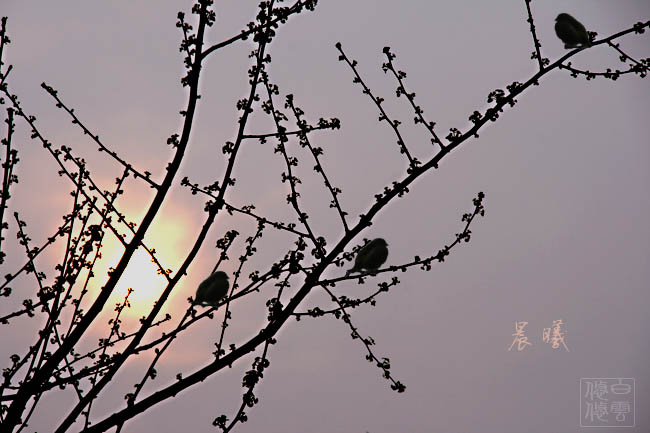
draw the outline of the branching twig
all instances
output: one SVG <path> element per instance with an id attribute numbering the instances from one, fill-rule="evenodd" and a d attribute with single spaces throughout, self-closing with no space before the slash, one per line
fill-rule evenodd
<path id="1" fill-rule="evenodd" d="M 389 47 L 385 47 L 383 52 L 386 56 L 388 61 L 382 65 L 383 72 L 391 71 L 398 82 L 398 87 L 396 91 L 396 96 L 399 97 L 404 94 L 410 103 L 416 116 L 414 119 L 415 124 L 422 123 L 432 136 L 431 143 L 439 145 L 441 149 L 444 149 L 444 145 L 434 130 L 435 122 L 428 122 L 424 119 L 422 107 L 415 105 L 415 93 L 409 93 L 406 89 L 403 80 L 406 76 L 406 73 L 402 71 L 396 71 L 393 64 L 393 61 L 395 57 L 391 52 Z"/>
<path id="2" fill-rule="evenodd" d="M 363 88 L 363 93 L 368 95 L 380 112 L 379 121 L 386 121 L 392 128 L 397 138 L 397 143 L 401 153 L 405 154 L 409 162 L 409 170 L 418 167 L 420 163 L 417 159 L 411 156 L 398 128 L 401 123 L 399 120 L 392 120 L 385 111 L 382 105 L 384 99 L 380 97 L 375 97 L 370 89 L 362 79 L 357 69 L 357 61 L 349 59 L 342 49 L 341 43 L 337 42 L 336 47 L 340 53 L 339 60 L 346 62 L 355 75 L 353 82 L 360 84 Z"/>
<path id="3" fill-rule="evenodd" d="M 620 44 L 615 44 L 608 40 L 608 45 L 615 49 L 621 56 L 620 58 L 622 62 L 629 60 L 633 62 L 638 68 L 646 71 L 646 74 L 650 69 L 650 58 L 642 59 L 642 61 L 638 61 L 627 54 L 620 49 Z M 642 77 L 646 77 L 643 74 Z"/>
<path id="4" fill-rule="evenodd" d="M 289 223 L 275 222 L 251 212 L 255 207 L 253 204 L 237 207 L 230 204 L 224 201 L 223 205 L 228 213 L 232 215 L 233 212 L 244 214 L 254 218 L 259 223 L 268 224 L 277 229 L 286 231 L 302 237 L 308 237 L 310 234 L 295 229 L 296 223 Z M 199 193 L 199 192 L 215 200 L 213 203 L 217 203 L 220 197 L 213 195 L 211 187 L 203 188 L 198 186 L 198 184 L 192 184 L 186 176 L 181 182 L 181 185 L 191 188 L 193 194 Z"/>
<path id="5" fill-rule="evenodd" d="M 332 201 L 330 202 L 330 206 L 336 209 L 341 220 L 345 232 L 350 231 L 345 217 L 348 213 L 342 210 L 341 205 L 338 199 L 338 195 L 342 193 L 341 189 L 332 185 L 320 161 L 319 157 L 323 152 L 322 148 L 318 147 L 314 148 L 311 144 L 307 135 L 310 130 L 307 124 L 303 119 L 304 111 L 294 105 L 294 99 L 293 95 L 288 95 L 286 99 L 285 108 L 291 109 L 298 125 L 302 131 L 299 136 L 301 145 L 308 148 L 314 159 L 316 164 L 313 169 L 322 176 L 324 184 L 329 191 L 332 197 Z M 321 118 L 318 124 L 334 129 L 340 127 L 340 121 L 337 119 L 326 120 Z"/>
<path id="6" fill-rule="evenodd" d="M 2 234 L 3 229 L 8 228 L 7 224 L 4 219 L 4 212 L 7 207 L 7 203 L 10 197 L 10 186 L 18 181 L 17 175 L 13 174 L 13 170 L 19 161 L 17 149 L 11 149 L 13 133 L 15 129 L 14 116 L 14 110 L 11 108 L 7 108 L 7 117 L 5 121 L 7 125 L 7 137 L 2 139 L 1 142 L 6 148 L 5 159 L 2 165 L 3 172 L 2 181 L 2 189 L 0 193 L 0 264 L 4 263 L 4 258 L 7 254 L 2 251 L 2 242 L 4 238 Z M 4 18 L 3 25 L 4 27 Z M 0 57 L 1 59 L 1 50 Z"/>
<path id="7" fill-rule="evenodd" d="M 73 119 L 72 123 L 78 125 L 82 130 L 85 135 L 89 135 L 91 138 L 99 147 L 99 152 L 105 152 L 109 155 L 126 169 L 134 174 L 137 179 L 139 177 L 144 180 L 153 188 L 157 188 L 160 186 L 150 179 L 151 174 L 147 171 L 142 174 L 119 156 L 116 152 L 108 148 L 100 141 L 99 136 L 94 134 L 82 123 L 74 112 L 74 110 L 67 107 L 62 101 L 58 95 L 58 91 L 45 83 L 41 83 L 41 87 L 57 101 L 56 106 L 65 110 Z"/>
<path id="8" fill-rule="evenodd" d="M 122 303 L 118 303 L 115 308 L 116 313 L 116 317 L 109 320 L 108 324 L 111 325 L 110 334 L 106 340 L 110 341 L 113 335 L 123 335 L 125 334 L 120 332 L 121 324 L 120 316 L 125 308 L 130 308 L 129 296 L 135 291 L 131 288 L 128 288 L 127 293 Z M 84 428 L 88 428 L 90 424 L 90 414 L 92 409 L 93 399 L 88 404 L 86 410 L 83 412 L 84 416 Z M 102 352 L 100 355 L 100 360 L 105 359 L 108 345 L 104 345 Z M 90 380 L 92 384 L 96 383 L 99 372 L 99 370 L 96 370 L 94 376 Z"/>
<path id="9" fill-rule="evenodd" d="M 532 13 L 530 6 L 531 0 L 524 0 L 526 5 L 527 13 L 528 16 L 527 21 L 530 26 L 530 30 L 533 40 L 535 50 L 531 56 L 532 59 L 536 59 L 538 63 L 539 70 L 542 70 L 550 61 L 546 58 L 542 58 L 541 53 L 541 44 L 537 36 Z"/>
<path id="10" fill-rule="evenodd" d="M 287 152 L 286 147 L 288 139 L 284 133 L 286 129 L 281 125 L 281 121 L 286 121 L 287 117 L 281 112 L 275 108 L 273 101 L 273 94 L 279 94 L 277 87 L 268 82 L 268 75 L 263 71 L 262 78 L 263 82 L 267 91 L 267 100 L 263 105 L 264 111 L 272 117 L 279 135 L 275 153 L 282 153 L 286 167 L 286 173 L 282 173 L 282 183 L 288 181 L 291 192 L 287 196 L 287 202 L 291 204 L 297 216 L 309 235 L 308 237 L 314 245 L 315 257 L 319 258 L 325 255 L 324 244 L 324 238 L 320 237 L 317 238 L 308 221 L 309 215 L 301 210 L 298 200 L 300 194 L 297 190 L 297 184 L 301 183 L 300 179 L 294 175 L 292 167 L 298 165 L 298 161 L 296 157 L 290 157 Z"/>

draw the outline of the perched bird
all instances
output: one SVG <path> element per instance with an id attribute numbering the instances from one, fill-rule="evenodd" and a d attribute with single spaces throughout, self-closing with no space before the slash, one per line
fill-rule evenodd
<path id="1" fill-rule="evenodd" d="M 386 261 L 388 254 L 387 244 L 385 240 L 381 238 L 376 238 L 364 246 L 358 253 L 355 259 L 355 263 L 353 267 L 347 271 L 346 276 L 354 272 L 360 272 L 364 269 L 370 271 L 376 270 Z"/>
<path id="2" fill-rule="evenodd" d="M 570 15 L 566 13 L 562 13 L 557 16 L 555 26 L 555 31 L 557 35 L 564 43 L 566 49 L 577 48 L 583 46 L 591 46 L 591 42 L 588 34 L 584 26 L 578 21 Z"/>
<path id="3" fill-rule="evenodd" d="M 194 303 L 206 306 L 216 306 L 221 299 L 226 295 L 229 288 L 229 283 L 227 274 L 221 270 L 212 274 L 201 283 L 198 287 Z"/>

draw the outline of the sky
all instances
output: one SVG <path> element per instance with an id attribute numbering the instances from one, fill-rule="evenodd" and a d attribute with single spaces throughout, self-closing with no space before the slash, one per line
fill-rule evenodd
<path id="1" fill-rule="evenodd" d="M 455 248 L 445 262 L 426 272 L 416 269 L 398 275 L 401 283 L 379 298 L 376 306 L 356 308 L 352 317 L 362 334 L 376 339 L 375 353 L 390 358 L 392 374 L 408 388 L 402 395 L 392 391 L 343 322 L 330 317 L 287 321 L 269 355 L 270 366 L 255 393 L 261 401 L 235 430 L 242 433 L 453 432 L 479 433 L 580 432 L 586 403 L 584 378 L 634 378 L 635 426 L 623 432 L 649 431 L 650 370 L 647 331 L 650 327 L 650 141 L 650 81 L 632 75 L 588 81 L 557 69 L 521 95 L 515 108 L 510 108 L 410 187 L 410 193 L 386 207 L 348 249 L 368 238 L 383 237 L 389 242 L 388 266 L 433 254 L 452 241 L 479 190 L 485 193 L 486 216 L 473 222 L 471 241 Z M 424 161 L 433 152 L 425 129 L 413 123 L 407 100 L 395 97 L 396 82 L 381 70 L 383 47 L 390 46 L 416 100 L 442 137 L 452 128 L 468 129 L 471 112 L 485 109 L 487 94 L 514 81 L 524 82 L 536 72 L 524 1 L 422 2 L 320 0 L 315 11 L 292 17 L 271 44 L 269 74 L 283 98 L 290 93 L 309 119 L 338 117 L 343 128 L 312 134 L 313 143 L 325 149 L 321 160 L 333 184 L 343 190 L 341 201 L 353 222 L 374 203 L 374 195 L 404 176 L 406 165 L 388 125 L 377 121 L 377 109 L 352 81 L 352 72 L 337 58 L 336 41 L 359 63 L 359 71 L 392 116 L 403 121 L 401 129 L 410 150 Z M 101 187 L 110 190 L 121 168 L 100 153 L 39 85 L 51 84 L 104 144 L 160 180 L 173 153 L 166 139 L 180 130 L 186 94 L 180 83 L 183 70 L 176 16 L 181 9 L 188 17 L 192 2 L 29 2 L 2 0 L 0 16 L 7 16 L 11 41 L 4 60 L 14 66 L 8 84 L 51 142 L 71 146 L 88 164 Z M 241 41 L 211 55 L 201 77 L 201 99 L 186 159 L 146 241 L 157 249 L 165 266 L 176 270 L 203 224 L 205 198 L 179 186 L 183 176 L 204 186 L 222 177 L 225 163 L 221 147 L 236 135 L 236 101 L 246 95 L 252 42 Z M 17 177 L 7 215 L 19 211 L 36 246 L 55 231 L 71 204 L 71 183 L 58 176 L 55 162 L 19 121 Z M 241 377 L 253 360 L 250 356 L 126 423 L 123 432 L 213 432 L 212 420 L 223 413 L 232 418 L 242 399 Z M 567 11 L 602 38 L 650 18 L 650 4 L 641 0 L 616 1 L 531 2 L 543 55 L 553 61 L 566 52 L 553 30 L 555 15 Z M 259 213 L 277 220 L 295 220 L 285 199 L 289 187 L 280 180 L 284 164 L 272 141 L 265 143 L 246 141 L 234 171 L 237 183 L 226 198 L 233 205 L 255 204 Z M 165 308 L 178 322 L 198 283 L 208 276 L 219 256 L 214 243 L 230 228 L 242 232 L 231 260 L 221 269 L 232 275 L 246 239 L 257 227 L 249 218 L 222 215 Z M 223 313 L 220 309 L 213 320 L 203 320 L 175 342 L 159 369 L 159 377 L 145 388 L 145 395 L 210 363 Z M 122 285 L 81 347 L 90 347 L 108 331 L 106 323 L 127 287 L 136 288 L 124 327 L 136 322 L 164 286 L 145 256 L 135 255 Z M 333 246 L 343 231 L 308 153 L 294 140 L 288 146 L 300 159 L 301 199 L 319 233 Z M 216 3 L 217 20 L 207 37 L 213 44 L 236 34 L 256 15 L 257 1 L 226 0 Z M 265 324 L 267 292 L 235 304 L 227 341 L 241 344 Z M 130 361 L 92 410 L 96 421 L 125 406 L 123 396 L 140 379 L 151 355 Z M 0 362 L 4 367 L 11 353 L 24 353 L 40 321 L 23 317 L 0 329 Z M 68 389 L 43 399 L 27 431 L 50 431 L 76 399 Z M 278 260 L 295 239 L 268 229 L 245 273 Z M 602 44 L 571 58 L 574 67 L 596 71 L 623 68 L 616 52 Z M 130 179 L 118 204 L 136 222 L 142 217 L 153 195 L 147 186 Z M 3 247 L 9 255 L 0 272 L 13 272 L 25 254 L 15 240 L 16 224 L 11 218 Z M 383 274 L 358 285 L 353 281 L 336 285 L 336 294 L 363 298 L 390 276 Z M 621 48 L 638 59 L 650 56 L 648 33 L 620 38 Z M 542 341 L 542 332 L 561 319 L 566 347 L 555 348 Z M 530 346 L 509 352 L 516 322 L 524 322 Z M 64 248 L 60 244 L 38 262 L 50 278 Z M 256 110 L 249 133 L 273 133 L 273 124 Z M 326 295 L 314 290 L 300 309 L 332 307 Z M 102 270 L 117 262 L 120 251 L 116 242 L 106 245 Z M 17 280 L 14 291 L 34 292 L 34 277 Z M 0 316 L 12 310 L 23 297 L 0 302 Z M 342 276 L 342 268 L 331 268 L 325 277 Z"/>

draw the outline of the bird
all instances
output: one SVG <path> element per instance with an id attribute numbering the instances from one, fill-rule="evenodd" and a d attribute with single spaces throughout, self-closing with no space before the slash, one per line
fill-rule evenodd
<path id="1" fill-rule="evenodd" d="M 198 286 L 194 303 L 204 306 L 216 306 L 221 299 L 226 296 L 229 286 L 228 276 L 224 271 L 219 271 L 212 274 L 202 282 Z"/>
<path id="2" fill-rule="evenodd" d="M 584 26 L 577 20 L 567 13 L 561 13 L 556 17 L 555 30 L 556 34 L 564 43 L 566 49 L 576 48 L 584 46 L 586 47 L 591 46 L 589 35 Z"/>
<path id="3" fill-rule="evenodd" d="M 355 259 L 355 262 L 353 267 L 347 271 L 346 276 L 354 272 L 360 272 L 364 269 L 370 271 L 376 270 L 386 261 L 388 254 L 388 245 L 383 238 L 376 238 L 364 246 L 358 253 Z"/>

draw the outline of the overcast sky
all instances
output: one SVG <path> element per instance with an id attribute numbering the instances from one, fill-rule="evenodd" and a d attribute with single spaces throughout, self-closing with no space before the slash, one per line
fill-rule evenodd
<path id="1" fill-rule="evenodd" d="M 492 433 L 585 431 L 580 428 L 580 378 L 635 378 L 636 427 L 627 432 L 650 430 L 650 342 L 646 333 L 650 326 L 650 80 L 627 74 L 616 81 L 574 79 L 565 71 L 554 71 L 518 98 L 519 103 L 442 161 L 441 165 L 411 186 L 411 192 L 382 211 L 358 240 L 383 236 L 389 243 L 388 265 L 434 254 L 453 240 L 478 191 L 485 192 L 486 216 L 473 223 L 471 242 L 454 249 L 450 257 L 427 273 L 416 269 L 398 275 L 402 283 L 379 298 L 377 306 L 353 310 L 360 333 L 376 339 L 375 353 L 390 358 L 393 374 L 408 387 L 404 395 L 391 391 L 380 371 L 364 359 L 365 351 L 343 322 L 329 317 L 288 322 L 269 354 L 270 366 L 256 392 L 261 401 L 236 430 L 242 433 L 447 432 Z M 321 117 L 340 117 L 342 130 L 314 133 L 313 143 L 324 148 L 322 162 L 353 222 L 374 203 L 374 195 L 404 176 L 405 163 L 387 123 L 377 123 L 377 109 L 352 81 L 352 73 L 339 58 L 334 45 L 339 40 L 390 114 L 403 121 L 402 130 L 410 150 L 423 161 L 433 152 L 422 125 L 414 125 L 406 99 L 394 97 L 396 84 L 381 68 L 384 45 L 397 54 L 396 67 L 407 72 L 406 84 L 442 137 L 453 127 L 466 131 L 472 111 L 485 109 L 487 94 L 514 81 L 524 82 L 536 72 L 524 1 L 457 2 L 321 0 L 315 11 L 292 17 L 271 45 L 270 77 L 284 97 L 291 92 L 311 122 Z M 106 190 L 122 171 L 90 142 L 39 86 L 49 83 L 104 143 L 160 180 L 173 152 L 165 140 L 179 131 L 186 95 L 179 82 L 183 72 L 175 14 L 189 11 L 192 2 L 32 2 L 1 0 L 0 15 L 7 16 L 11 43 L 4 58 L 14 66 L 8 85 L 52 142 L 72 146 Z M 180 174 L 148 238 L 167 267 L 176 268 L 204 222 L 204 198 L 179 187 L 183 175 L 204 186 L 222 177 L 225 164 L 221 147 L 236 135 L 236 101 L 246 95 L 252 43 L 240 41 L 211 56 L 203 69 L 200 104 L 189 149 Z M 8 215 L 20 210 L 36 246 L 52 234 L 71 205 L 71 183 L 57 176 L 58 166 L 18 121 L 22 135 L 15 142 L 21 157 Z M 233 417 L 242 399 L 241 377 L 252 361 L 250 357 L 125 424 L 125 432 L 213 432 L 212 420 L 221 414 Z M 602 38 L 650 18 L 650 4 L 642 0 L 611 1 L 531 2 L 544 56 L 553 61 L 566 52 L 552 30 L 556 14 L 567 11 Z M 276 219 L 291 219 L 280 174 L 285 164 L 270 143 L 245 142 L 234 174 L 238 182 L 226 198 L 233 206 L 255 203 L 260 213 Z M 176 342 L 145 394 L 210 363 L 222 312 L 204 321 Z M 242 232 L 239 249 L 223 270 L 233 273 L 245 238 L 255 233 L 254 221 L 222 216 L 166 308 L 178 320 L 195 288 L 216 263 L 215 241 L 232 227 Z M 301 195 L 317 231 L 333 246 L 343 231 L 309 156 L 292 140 L 288 148 L 300 158 Z M 207 36 L 211 43 L 236 35 L 255 16 L 257 1 L 216 1 L 217 22 Z M 131 319 L 137 320 L 162 286 L 151 273 L 146 257 L 135 258 L 125 282 L 136 289 Z M 241 343 L 265 323 L 264 294 L 235 305 L 230 342 Z M 145 361 L 133 361 L 106 391 L 107 397 L 93 409 L 97 421 L 124 405 L 123 396 L 141 376 Z M 43 400 L 27 431 L 50 431 L 76 397 L 71 389 Z M 0 329 L 0 354 L 23 353 L 40 321 L 22 319 Z M 624 68 L 613 49 L 600 45 L 573 57 L 573 66 L 594 71 Z M 293 239 L 268 230 L 251 265 L 262 266 L 279 259 Z M 151 201 L 151 190 L 131 180 L 119 204 L 136 222 Z M 620 38 L 621 48 L 636 58 L 650 57 L 650 32 Z M 10 273 L 25 254 L 15 240 L 15 222 L 10 218 L 6 261 L 0 272 Z M 352 282 L 336 286 L 337 293 L 360 298 L 391 277 L 385 274 L 359 286 Z M 556 320 L 562 320 L 568 351 L 542 343 L 542 331 Z M 533 346 L 509 352 L 516 321 L 528 321 L 525 332 Z M 255 114 L 248 133 L 273 133 L 271 121 Z M 316 305 L 331 309 L 327 296 L 314 291 L 300 311 Z M 13 290 L 34 291 L 34 279 L 21 279 Z M 59 254 L 41 260 L 48 278 Z M 107 333 L 96 328 L 88 346 Z M 116 248 L 104 266 L 120 258 Z M 342 275 L 342 269 L 331 269 L 326 276 Z M 103 320 L 112 317 L 110 303 Z"/>

